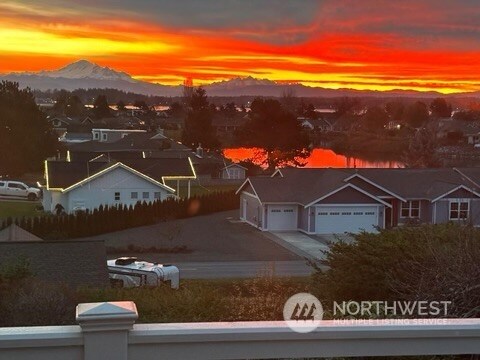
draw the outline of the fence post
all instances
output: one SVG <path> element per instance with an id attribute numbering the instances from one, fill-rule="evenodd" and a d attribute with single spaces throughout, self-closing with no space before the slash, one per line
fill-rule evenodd
<path id="1" fill-rule="evenodd" d="M 109 359 L 124 360 L 128 360 L 128 332 L 132 329 L 138 314 L 135 303 L 130 301 L 120 302 L 86 303 L 77 305 L 76 312 L 76 319 L 80 326 L 84 337 L 84 360 L 104 360 Z"/>

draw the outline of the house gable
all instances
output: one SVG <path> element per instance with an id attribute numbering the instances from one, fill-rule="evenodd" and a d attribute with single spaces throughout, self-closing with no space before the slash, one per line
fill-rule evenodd
<path id="1" fill-rule="evenodd" d="M 460 185 L 460 186 L 447 193 L 443 194 L 432 201 L 433 202 L 435 202 L 441 199 L 456 198 L 479 198 L 480 194 L 462 185 Z"/>
<path id="2" fill-rule="evenodd" d="M 380 203 L 388 207 L 391 207 L 391 204 L 388 203 L 379 198 L 375 197 L 374 195 L 370 194 L 362 189 L 351 184 L 347 184 L 331 192 L 305 205 L 307 207 L 320 203 L 325 203 L 325 199 L 329 198 L 333 195 L 343 191 L 346 189 L 350 188 L 357 192 L 362 194 L 370 199 L 374 200 L 374 203 Z M 350 197 L 342 195 L 342 199 L 344 197 L 350 201 L 346 202 L 341 202 L 343 203 L 354 204 L 358 203 L 355 197 L 352 197 L 352 194 L 356 194 L 351 192 Z M 336 200 L 340 202 L 340 197 Z"/>
<path id="3" fill-rule="evenodd" d="M 352 187 L 346 187 L 341 190 L 327 197 L 316 203 L 317 204 L 378 204 L 379 202 L 372 197 L 368 196 Z"/>
<path id="4" fill-rule="evenodd" d="M 372 184 L 367 182 L 361 178 L 359 177 L 354 177 L 349 180 L 348 183 L 350 183 L 356 186 L 373 195 L 381 197 L 393 197 L 390 194 L 378 187 Z"/>
<path id="5" fill-rule="evenodd" d="M 392 196 L 400 200 L 405 201 L 406 201 L 404 198 L 397 194 L 383 187 L 371 180 L 357 173 L 356 173 L 346 179 L 343 181 L 351 183 L 353 179 L 357 179 L 357 178 L 365 182 L 386 193 L 390 196 Z"/>
<path id="6" fill-rule="evenodd" d="M 130 173 L 130 177 L 134 176 L 142 178 L 147 181 L 159 187 L 163 188 L 167 191 L 171 193 L 175 193 L 175 190 L 137 171 L 119 162 L 114 165 L 103 170 L 67 188 L 61 191 L 65 193 L 71 191 L 76 188 L 93 181 L 97 178 L 102 177 L 112 171 L 118 168 L 121 168 L 125 170 Z"/>
<path id="7" fill-rule="evenodd" d="M 235 194 L 239 194 L 243 191 L 245 191 L 250 194 L 254 196 L 259 199 L 258 195 L 255 190 L 250 180 L 247 178 L 235 193 Z"/>
<path id="8" fill-rule="evenodd" d="M 160 189 L 170 193 L 170 191 L 165 188 L 163 184 L 153 182 L 143 177 L 133 173 L 126 168 L 119 166 L 92 179 L 81 186 L 79 186 L 68 191 L 73 192 L 80 187 L 94 189 L 145 189 Z"/>
<path id="9" fill-rule="evenodd" d="M 255 191 L 251 185 L 252 184 L 246 184 L 242 190 L 242 191 L 250 194 L 256 196 L 255 193 Z"/>

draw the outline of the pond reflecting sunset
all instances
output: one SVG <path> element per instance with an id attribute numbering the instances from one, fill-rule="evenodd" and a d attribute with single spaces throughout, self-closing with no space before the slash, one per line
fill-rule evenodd
<path id="1" fill-rule="evenodd" d="M 315 148 L 312 151 L 310 156 L 306 160 L 306 166 L 304 167 L 311 168 L 330 167 L 337 168 L 392 168 L 401 167 L 401 163 L 393 160 L 381 160 L 375 161 L 362 159 L 357 157 L 349 157 L 344 155 L 336 154 L 333 150 L 321 148 Z M 258 148 L 229 148 L 224 150 L 224 156 L 235 162 L 243 161 L 249 159 L 254 158 L 259 150 Z M 254 162 L 260 164 L 263 159 L 259 159 Z"/>

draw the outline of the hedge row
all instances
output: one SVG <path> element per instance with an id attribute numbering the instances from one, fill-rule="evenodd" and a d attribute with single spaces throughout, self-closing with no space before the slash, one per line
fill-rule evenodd
<path id="1" fill-rule="evenodd" d="M 43 239 L 49 240 L 65 239 L 92 236 L 140 226 L 151 225 L 164 220 L 178 219 L 236 209 L 239 207 L 239 196 L 231 192 L 216 192 L 187 199 L 176 199 L 172 198 L 162 201 L 156 201 L 152 203 L 140 202 L 133 206 L 120 205 L 107 207 L 101 206 L 97 209 L 76 214 L 64 215 L 46 215 L 30 218 L 15 219 L 9 218 L 3 221 L 1 230 L 13 223 Z"/>

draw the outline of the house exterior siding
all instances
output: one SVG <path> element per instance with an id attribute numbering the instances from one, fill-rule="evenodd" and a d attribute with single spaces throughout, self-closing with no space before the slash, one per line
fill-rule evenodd
<path id="1" fill-rule="evenodd" d="M 315 213 L 315 207 L 308 207 L 309 214 L 310 220 L 310 225 L 309 232 L 314 233 L 315 231 L 316 218 Z"/>
<path id="2" fill-rule="evenodd" d="M 412 221 L 418 221 L 422 223 L 432 223 L 432 204 L 427 200 L 419 200 L 420 217 L 416 220 L 415 218 L 401 217 L 402 201 L 397 202 L 396 213 L 397 221 L 395 225 L 402 225 L 410 223 Z"/>
<path id="3" fill-rule="evenodd" d="M 308 226 L 308 221 L 310 210 L 310 208 L 305 208 L 302 206 L 298 206 L 298 228 L 306 232 L 309 232 L 310 230 Z"/>
<path id="4" fill-rule="evenodd" d="M 454 199 L 454 198 L 445 198 L 440 200 L 433 204 L 435 216 L 435 223 L 443 223 L 451 221 L 458 221 L 463 222 L 466 220 L 450 220 L 450 201 Z M 478 226 L 480 225 L 480 199 L 476 198 L 476 199 L 469 199 L 470 206 L 469 215 L 469 220 L 466 222 L 471 222 L 473 225 Z M 456 200 L 460 198 L 455 198 Z"/>
<path id="5" fill-rule="evenodd" d="M 221 178 L 224 179 L 245 179 L 246 175 L 245 169 L 239 166 L 236 166 L 232 165 L 234 166 L 229 166 L 229 167 L 222 170 Z"/>
<path id="6" fill-rule="evenodd" d="M 255 226 L 260 227 L 262 221 L 261 217 L 263 208 L 259 200 L 252 195 L 247 192 L 242 192 L 241 197 L 240 217 L 245 221 Z"/>
<path id="7" fill-rule="evenodd" d="M 435 216 L 436 220 L 435 223 L 444 223 L 449 221 L 449 200 L 447 199 L 443 199 L 438 201 L 433 204 L 434 208 Z"/>

